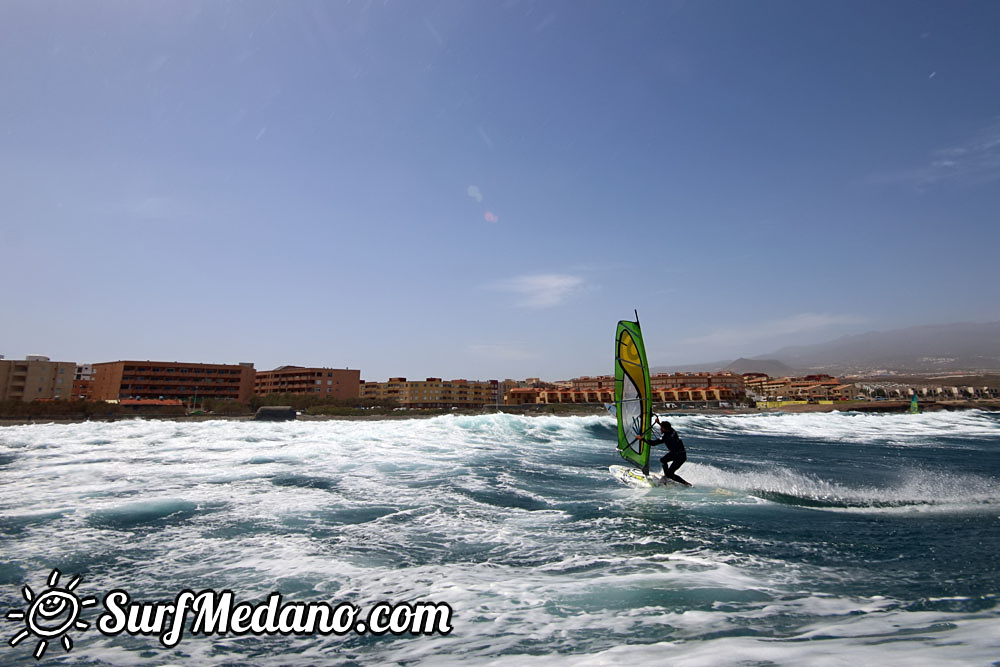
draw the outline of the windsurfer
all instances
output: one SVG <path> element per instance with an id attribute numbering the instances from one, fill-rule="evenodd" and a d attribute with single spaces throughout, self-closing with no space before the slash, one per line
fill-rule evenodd
<path id="1" fill-rule="evenodd" d="M 654 420 L 660 425 L 661 437 L 653 440 L 647 439 L 647 443 L 651 446 L 663 444 L 667 447 L 668 452 L 660 460 L 663 467 L 664 477 L 672 479 L 687 486 L 692 485 L 675 473 L 687 459 L 686 450 L 684 445 L 678 434 L 667 421 L 661 422 L 658 416 Z"/>

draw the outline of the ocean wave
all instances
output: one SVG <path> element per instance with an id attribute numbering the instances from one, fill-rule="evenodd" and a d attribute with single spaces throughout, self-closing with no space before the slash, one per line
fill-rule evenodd
<path id="1" fill-rule="evenodd" d="M 739 491 L 764 500 L 819 509 L 844 509 L 935 508 L 942 510 L 994 511 L 1000 503 L 1000 483 L 995 479 L 978 475 L 959 475 L 912 468 L 901 468 L 898 479 L 889 486 L 855 486 L 825 480 L 815 474 L 804 473 L 785 467 L 778 467 L 766 470 L 731 471 L 704 464 L 691 464 L 684 470 L 689 479 L 699 485 Z"/>
<path id="2" fill-rule="evenodd" d="M 746 415 L 699 415 L 672 417 L 675 428 L 691 435 L 710 438 L 727 438 L 745 436 L 788 437 L 829 442 L 884 443 L 907 446 L 966 447 L 969 440 L 994 441 L 1000 436 L 1000 413 L 971 410 L 953 412 L 943 411 L 915 414 L 880 414 L 853 412 L 782 414 L 767 413 Z"/>
<path id="3" fill-rule="evenodd" d="M 692 457 L 683 469 L 695 488 L 638 490 L 618 484 L 606 467 L 618 462 L 612 418 L 498 414 L 376 421 L 237 422 L 128 422 L 0 428 L 0 522 L 5 562 L 0 565 L 0 606 L 21 604 L 20 586 L 55 568 L 81 574 L 88 595 L 122 586 L 140 600 L 168 599 L 182 589 L 228 588 L 253 601 L 277 589 L 299 599 L 341 599 L 363 606 L 383 601 L 442 600 L 455 609 L 456 631 L 446 637 L 192 637 L 170 652 L 151 637 L 108 637 L 82 632 L 68 661 L 121 663 L 282 664 L 297 662 L 472 664 L 618 664 L 721 664 L 756 659 L 780 664 L 950 661 L 977 663 L 996 651 L 995 517 L 1000 490 L 995 473 L 996 416 L 952 413 L 914 416 L 793 415 L 671 416 Z M 831 444 L 849 432 L 858 437 L 832 468 Z M 935 468 L 935 445 L 952 446 L 949 470 Z M 873 454 L 879 453 L 880 477 L 866 474 Z"/>

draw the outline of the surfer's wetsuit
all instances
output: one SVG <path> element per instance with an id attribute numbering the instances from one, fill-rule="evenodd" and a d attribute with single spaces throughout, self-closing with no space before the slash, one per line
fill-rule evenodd
<path id="1" fill-rule="evenodd" d="M 660 459 L 664 472 L 664 476 L 680 482 L 686 485 L 691 486 L 688 482 L 679 477 L 676 472 L 687 459 L 685 446 L 675 430 L 670 429 L 669 432 L 661 433 L 661 438 L 654 440 L 648 440 L 650 446 L 661 444 L 665 444 L 668 450 L 667 454 Z"/>

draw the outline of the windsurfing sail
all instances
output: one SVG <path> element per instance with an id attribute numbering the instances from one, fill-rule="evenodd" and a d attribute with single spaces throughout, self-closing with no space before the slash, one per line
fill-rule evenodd
<path id="1" fill-rule="evenodd" d="M 918 414 L 919 410 L 917 394 L 915 392 L 912 396 L 910 406 L 910 414 Z"/>
<path id="2" fill-rule="evenodd" d="M 622 457 L 646 470 L 648 466 L 650 447 L 646 441 L 652 425 L 652 408 L 649 370 L 637 313 L 635 321 L 620 320 L 617 326 L 615 348 L 615 376 L 614 403 L 617 420 L 618 450 Z"/>

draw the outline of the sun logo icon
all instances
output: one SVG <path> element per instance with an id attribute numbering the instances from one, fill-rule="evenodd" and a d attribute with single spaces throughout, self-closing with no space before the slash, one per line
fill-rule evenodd
<path id="1" fill-rule="evenodd" d="M 81 599 L 73 592 L 80 582 L 81 576 L 74 577 L 63 589 L 58 586 L 61 574 L 58 569 L 53 569 L 48 578 L 48 589 L 37 596 L 27 584 L 22 587 L 22 595 L 29 604 L 27 611 L 17 609 L 9 610 L 5 617 L 10 620 L 26 620 L 26 627 L 10 639 L 9 643 L 13 648 L 32 634 L 39 638 L 34 655 L 36 660 L 41 659 L 47 649 L 49 641 L 61 636 L 61 643 L 67 653 L 73 646 L 73 641 L 67 633 L 70 629 L 85 630 L 91 625 L 78 617 L 83 608 L 97 605 L 97 599 L 90 597 Z"/>

